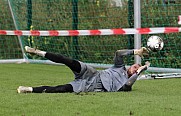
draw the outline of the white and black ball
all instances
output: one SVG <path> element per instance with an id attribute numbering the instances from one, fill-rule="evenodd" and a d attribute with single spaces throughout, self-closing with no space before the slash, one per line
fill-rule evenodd
<path id="1" fill-rule="evenodd" d="M 147 47 L 150 51 L 157 52 L 163 49 L 164 45 L 164 43 L 161 37 L 155 35 L 150 37 L 149 37 L 147 41 Z"/>

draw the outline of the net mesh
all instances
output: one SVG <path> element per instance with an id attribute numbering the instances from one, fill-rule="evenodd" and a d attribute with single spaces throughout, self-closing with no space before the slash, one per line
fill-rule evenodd
<path id="1" fill-rule="evenodd" d="M 144 3 L 142 3 L 142 27 L 178 27 L 178 17 L 181 13 L 180 11 L 181 9 L 181 1 L 172 0 L 168 0 L 162 1 L 164 0 L 156 1 L 150 1 L 144 0 Z M 164 46 L 163 50 L 158 53 L 153 53 L 149 59 L 153 66 L 158 67 L 156 66 L 163 67 L 170 67 L 181 68 L 181 55 L 180 57 L 181 49 L 180 43 L 181 41 L 181 34 L 179 33 L 174 33 L 170 34 L 158 34 L 158 36 L 162 37 L 164 42 Z M 145 39 L 143 38 L 149 38 L 147 37 L 151 35 L 143 35 L 142 38 L 143 44 L 146 43 Z M 149 60 L 148 59 L 144 59 L 147 60 Z"/>
<path id="2" fill-rule="evenodd" d="M 45 0 L 35 0 L 37 1 L 29 0 L 9 0 L 12 8 L 18 30 L 80 30 L 101 29 L 124 28 L 134 28 L 134 5 L 133 0 Z M 50 37 L 20 36 L 23 46 L 27 45 L 33 47 L 39 48 L 39 49 L 56 53 L 60 53 L 73 58 L 89 63 L 108 64 L 112 64 L 114 53 L 117 49 L 134 49 L 134 35 L 112 35 L 110 36 L 92 36 L 58 37 Z M 172 0 L 168 2 L 167 1 L 159 0 L 155 1 L 141 0 L 141 23 L 142 27 L 161 27 L 174 26 L 178 27 L 178 17 L 181 13 L 181 1 L 176 1 Z M 141 62 L 150 61 L 152 66 L 156 67 L 181 68 L 181 55 L 180 57 L 181 49 L 180 45 L 181 39 L 181 33 L 173 33 L 171 34 L 155 34 L 163 38 L 165 45 L 163 50 L 155 53 L 151 53 L 149 58 L 146 58 Z M 10 59 L 21 58 L 22 54 L 18 40 L 18 38 L 14 36 L 0 36 L 0 45 L 1 43 L 0 52 L 1 56 L 0 59 Z M 0 18 L 1 30 L 15 30 L 15 28 L 9 6 L 8 5 L 8 0 L 0 1 L 0 8 L 2 9 L 0 12 Z M 134 63 L 134 57 L 127 57 L 125 63 L 129 65 Z M 142 35 L 142 46 L 146 45 L 146 39 L 152 35 Z M 28 56 L 28 58 L 37 59 L 43 59 L 36 56 Z"/>
<path id="3" fill-rule="evenodd" d="M 13 59 L 22 58 L 22 51 L 21 51 L 18 39 L 16 36 L 0 36 L 0 59 Z M 14 30 L 15 28 L 11 14 L 8 6 L 7 1 L 6 2 L 4 1 L 0 1 L 0 29 L 5 30 Z"/>

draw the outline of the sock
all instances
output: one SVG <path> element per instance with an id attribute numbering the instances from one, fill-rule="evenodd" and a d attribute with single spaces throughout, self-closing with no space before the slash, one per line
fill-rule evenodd
<path id="1" fill-rule="evenodd" d="M 33 90 L 33 88 L 32 87 L 28 87 L 28 90 L 32 92 Z"/>
<path id="2" fill-rule="evenodd" d="M 45 57 L 46 52 L 45 51 L 37 50 L 36 49 L 35 53 L 40 56 Z"/>

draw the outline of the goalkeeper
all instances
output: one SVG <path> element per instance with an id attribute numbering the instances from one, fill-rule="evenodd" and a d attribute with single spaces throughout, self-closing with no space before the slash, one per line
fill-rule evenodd
<path id="1" fill-rule="evenodd" d="M 67 84 L 55 86 L 47 86 L 31 87 L 19 86 L 17 90 L 19 94 L 20 93 L 32 93 L 30 92 L 37 93 L 58 93 L 73 92 L 77 93 L 82 92 L 108 92 L 127 91 L 131 91 L 132 87 L 140 73 L 148 68 L 150 64 L 151 63 L 147 62 L 142 66 L 139 64 L 134 64 L 127 69 L 125 67 L 124 60 L 123 62 L 123 57 L 127 55 L 138 55 L 143 58 L 143 55 L 148 55 L 148 51 L 145 47 L 139 48 L 141 49 L 129 50 L 117 50 L 115 54 L 114 61 L 114 65 L 111 67 L 107 69 L 103 70 L 97 70 L 90 66 L 80 61 L 75 60 L 67 57 L 60 54 L 55 54 L 48 52 L 43 51 L 26 46 L 25 49 L 27 53 L 38 55 L 46 58 L 56 63 L 62 63 L 69 67 L 71 69 L 75 76 L 75 80 Z"/>

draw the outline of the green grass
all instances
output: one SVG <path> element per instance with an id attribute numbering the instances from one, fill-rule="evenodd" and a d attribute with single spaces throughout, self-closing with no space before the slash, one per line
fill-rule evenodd
<path id="1" fill-rule="evenodd" d="M 21 85 L 28 86 L 51 85 L 65 84 L 73 80 L 73 75 L 67 67 L 63 66 L 58 66 L 35 64 L 0 64 L 0 115 L 5 116 L 131 116 L 129 115 L 138 116 L 177 116 L 181 114 L 181 79 L 173 79 L 151 80 L 141 80 L 137 81 L 133 88 L 133 92 L 115 92 L 111 93 L 107 92 L 103 93 L 82 93 L 78 95 L 71 93 L 46 93 L 38 94 L 34 93 L 26 94 L 20 94 L 16 93 L 17 87 Z"/>

